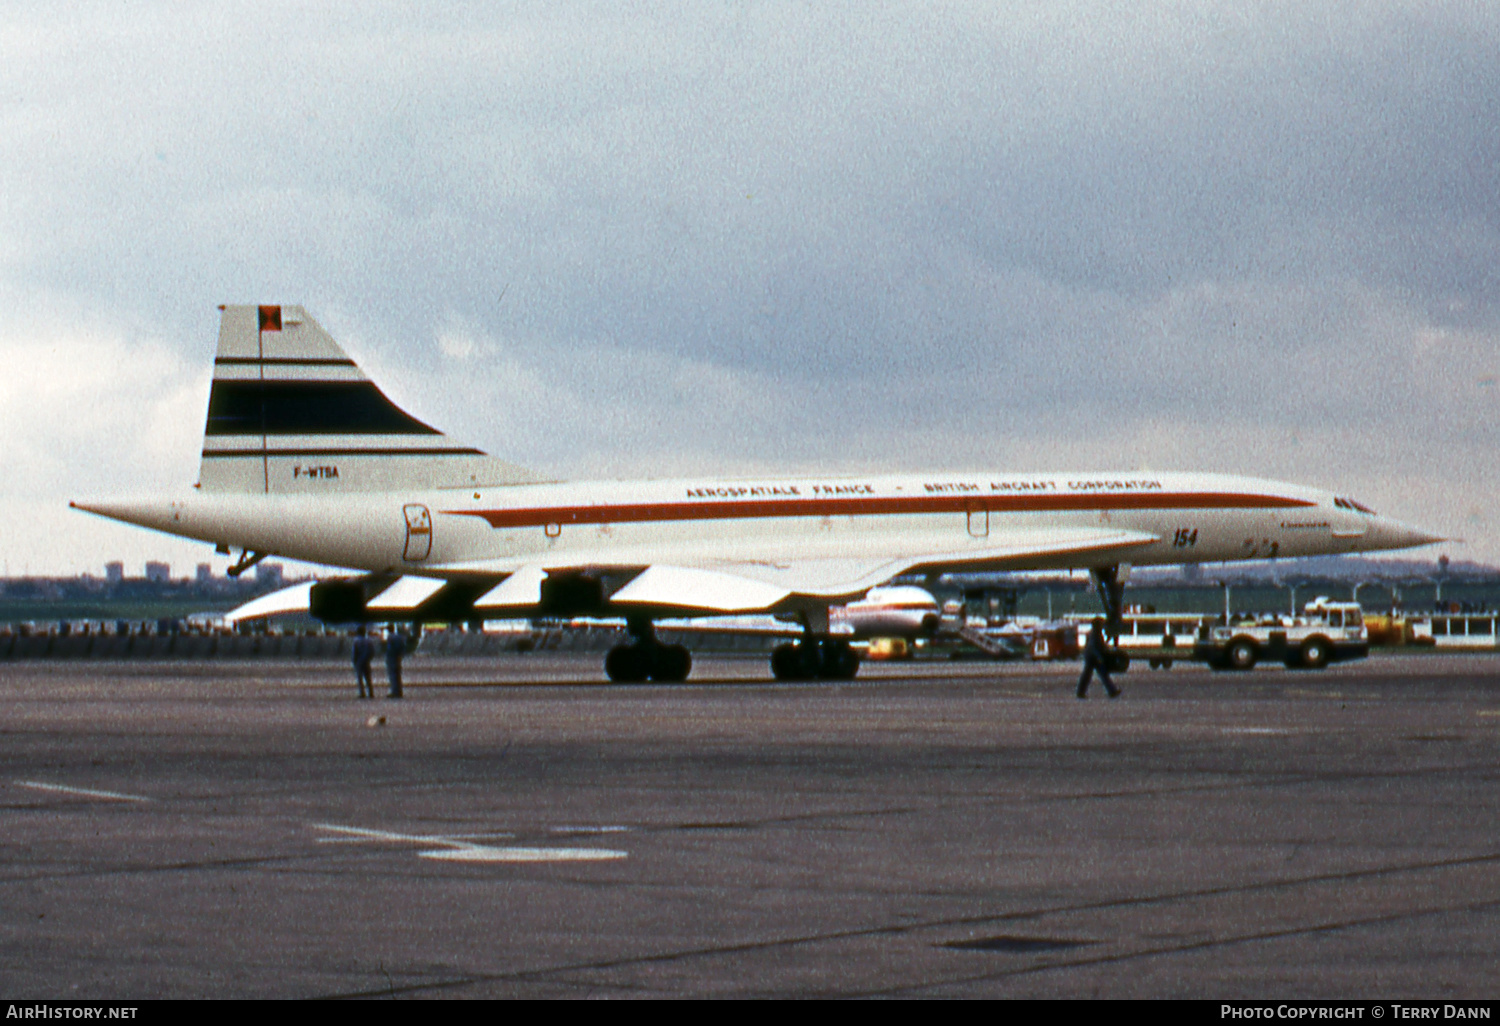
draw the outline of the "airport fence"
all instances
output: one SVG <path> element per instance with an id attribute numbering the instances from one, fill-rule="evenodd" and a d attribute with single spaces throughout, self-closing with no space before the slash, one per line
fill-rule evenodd
<path id="1" fill-rule="evenodd" d="M 28 660 L 248 660 L 261 659 L 327 661 L 350 659 L 353 638 L 348 634 L 312 631 L 301 633 L 168 632 L 164 633 L 0 633 L 0 662 Z M 602 653 L 627 639 L 623 629 L 604 627 L 543 628 L 528 632 L 430 631 L 423 634 L 411 655 L 451 658 L 492 658 L 515 653 Z M 695 651 L 756 654 L 768 653 L 772 642 L 765 638 L 711 633 L 661 631 L 664 640 L 682 642 Z"/>

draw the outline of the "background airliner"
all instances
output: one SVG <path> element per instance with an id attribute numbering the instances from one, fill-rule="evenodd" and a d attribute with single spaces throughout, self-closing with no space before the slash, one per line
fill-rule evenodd
<path id="1" fill-rule="evenodd" d="M 777 648 L 770 665 L 778 679 L 852 678 L 859 663 L 846 638 L 829 631 L 829 606 L 853 601 L 899 574 L 1085 568 L 1092 572 L 1112 622 L 1120 609 L 1121 566 L 1275 558 L 1404 548 L 1442 540 L 1331 492 L 1270 481 L 1221 475 L 1141 472 L 1037 474 L 982 470 L 964 473 L 742 479 L 711 476 L 665 480 L 569 482 L 550 479 L 457 442 L 395 406 L 302 307 L 224 306 L 198 484 L 178 497 L 74 502 L 76 508 L 242 552 L 236 570 L 273 555 L 364 571 L 310 588 L 309 610 L 324 621 L 464 621 L 501 616 L 623 616 L 633 640 L 610 651 L 605 668 L 613 681 L 684 680 L 692 663 L 685 647 L 658 643 L 651 624 L 659 618 L 761 612 L 794 614 L 805 627 L 803 641 Z"/>

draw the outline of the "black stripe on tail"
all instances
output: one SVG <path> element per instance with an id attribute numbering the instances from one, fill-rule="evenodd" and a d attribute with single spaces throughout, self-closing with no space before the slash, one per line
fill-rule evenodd
<path id="1" fill-rule="evenodd" d="M 372 381 L 272 381 L 227 379 L 213 381 L 205 435 L 360 435 L 438 435 L 437 430 L 407 414 L 388 399 Z"/>

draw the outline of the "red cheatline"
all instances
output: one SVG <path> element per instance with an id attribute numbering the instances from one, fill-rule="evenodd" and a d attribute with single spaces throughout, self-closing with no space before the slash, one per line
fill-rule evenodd
<path id="1" fill-rule="evenodd" d="M 687 520 L 814 516 L 852 516 L 979 512 L 1076 512 L 1080 511 L 1293 508 L 1316 505 L 1312 501 L 1282 496 L 1230 493 L 1089 494 L 1034 496 L 923 496 L 652 503 L 476 510 L 442 510 L 444 514 L 474 516 L 486 520 L 493 528 Z"/>
<path id="2" fill-rule="evenodd" d="M 262 332 L 282 330 L 281 306 L 277 305 L 266 306 L 262 304 L 259 308 L 259 330 Z"/>

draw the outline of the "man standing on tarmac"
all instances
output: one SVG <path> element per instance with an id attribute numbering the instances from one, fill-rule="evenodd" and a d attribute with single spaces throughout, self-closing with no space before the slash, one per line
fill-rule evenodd
<path id="1" fill-rule="evenodd" d="M 1103 617 L 1095 617 L 1084 649 L 1082 674 L 1079 680 L 1077 695 L 1078 699 L 1086 699 L 1088 686 L 1094 673 L 1097 672 L 1106 689 L 1109 698 L 1114 699 L 1122 692 L 1113 684 L 1109 674 L 1109 652 L 1105 637 L 1105 621 Z"/>
<path id="2" fill-rule="evenodd" d="M 375 652 L 374 642 L 368 637 L 365 627 L 361 626 L 357 631 L 352 647 L 352 661 L 358 684 L 358 698 L 363 699 L 374 699 L 372 671 L 372 663 Z"/>
<path id="3" fill-rule="evenodd" d="M 386 653 L 386 664 L 389 682 L 388 699 L 399 699 L 403 697 L 401 669 L 401 662 L 407 648 L 407 639 L 399 628 L 393 627 L 388 634 Z"/>

